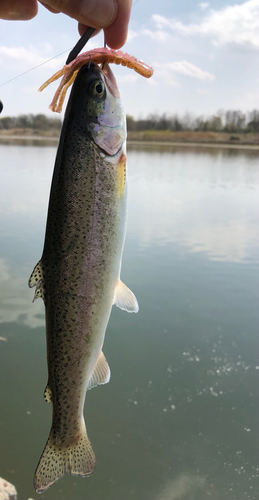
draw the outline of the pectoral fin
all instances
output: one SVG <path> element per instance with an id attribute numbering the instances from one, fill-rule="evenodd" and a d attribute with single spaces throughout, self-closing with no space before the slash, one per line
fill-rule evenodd
<path id="1" fill-rule="evenodd" d="M 136 313 L 140 310 L 139 309 L 138 303 L 136 298 L 132 291 L 120 280 L 117 280 L 116 289 L 115 287 L 114 303 L 116 306 L 128 312 L 132 312 Z"/>
<path id="2" fill-rule="evenodd" d="M 109 382 L 110 378 L 110 369 L 103 352 L 101 352 L 98 358 L 94 367 L 90 378 L 87 386 L 87 390 L 89 390 L 94 387 L 101 384 L 105 384 Z"/>
<path id="3" fill-rule="evenodd" d="M 43 270 L 41 260 L 40 260 L 34 268 L 29 280 L 29 287 L 31 288 L 35 286 L 36 286 L 35 294 L 34 297 L 33 302 L 40 297 L 45 301 L 45 291 L 43 274 Z"/>

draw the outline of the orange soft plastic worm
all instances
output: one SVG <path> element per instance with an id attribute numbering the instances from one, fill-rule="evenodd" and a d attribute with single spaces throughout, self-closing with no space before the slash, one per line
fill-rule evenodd
<path id="1" fill-rule="evenodd" d="M 73 83 L 80 68 L 90 60 L 96 64 L 111 63 L 126 66 L 134 70 L 141 75 L 147 78 L 151 77 L 153 73 L 153 69 L 141 61 L 130 55 L 119 50 L 117 51 L 106 48 L 98 48 L 85 52 L 75 58 L 70 64 L 66 65 L 45 82 L 39 89 L 40 92 L 46 88 L 51 83 L 58 79 L 63 75 L 63 77 L 50 105 L 49 109 L 55 112 L 61 112 L 67 90 Z"/>

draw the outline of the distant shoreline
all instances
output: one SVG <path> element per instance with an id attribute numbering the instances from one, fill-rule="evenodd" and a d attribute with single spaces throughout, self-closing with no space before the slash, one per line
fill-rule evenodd
<path id="1" fill-rule="evenodd" d="M 131 145 L 145 145 L 150 147 L 155 146 L 178 147 L 198 147 L 207 148 L 205 147 L 213 148 L 242 149 L 246 149 L 259 150 L 259 145 L 247 144 L 243 144 L 223 143 L 219 142 L 215 143 L 203 142 L 177 142 L 155 141 L 149 141 L 145 140 L 141 141 L 133 140 L 128 140 L 127 143 Z"/>
<path id="2" fill-rule="evenodd" d="M 21 140 L 26 141 L 43 141 L 58 142 L 59 138 L 59 137 L 46 136 L 36 135 L 25 135 L 13 134 L 15 135 L 7 134 L 0 134 L 0 141 L 2 140 L 19 141 Z"/>
<path id="3" fill-rule="evenodd" d="M 169 132 L 157 131 L 135 132 L 128 131 L 127 145 L 139 146 L 158 147 L 183 147 L 218 148 L 259 150 L 259 137 L 255 134 L 237 134 L 233 135 L 225 133 L 218 133 L 191 131 Z M 59 139 L 58 134 L 54 137 L 49 131 L 39 135 L 35 134 L 30 131 L 22 129 L 13 129 L 15 130 L 0 131 L 0 143 L 10 144 L 29 143 L 40 143 L 44 142 L 49 145 L 57 144 Z"/>

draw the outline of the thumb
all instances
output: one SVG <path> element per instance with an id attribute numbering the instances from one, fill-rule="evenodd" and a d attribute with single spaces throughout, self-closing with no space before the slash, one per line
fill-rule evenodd
<path id="1" fill-rule="evenodd" d="M 104 28 L 112 24 L 116 17 L 117 13 L 117 4 L 116 0 L 79 0 L 75 1 L 63 0 L 45 0 L 40 2 L 49 10 L 54 13 L 61 12 L 77 20 L 79 23 L 96 28 Z"/>

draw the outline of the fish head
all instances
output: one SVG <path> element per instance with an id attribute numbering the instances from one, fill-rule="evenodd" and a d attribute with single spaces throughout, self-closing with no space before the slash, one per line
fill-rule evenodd
<path id="1" fill-rule="evenodd" d="M 81 133 L 86 133 L 94 142 L 106 155 L 113 156 L 117 154 L 121 149 L 126 139 L 126 122 L 123 107 L 121 102 L 120 95 L 115 78 L 108 64 L 104 64 L 102 69 L 95 63 L 83 65 L 79 71 L 74 83 L 71 95 L 71 103 L 68 107 L 68 113 L 73 113 L 77 121 Z"/>

